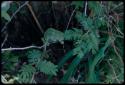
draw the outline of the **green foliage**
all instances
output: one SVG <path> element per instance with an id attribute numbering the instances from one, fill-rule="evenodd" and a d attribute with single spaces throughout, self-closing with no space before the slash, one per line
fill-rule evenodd
<path id="1" fill-rule="evenodd" d="M 36 50 L 34 49 L 32 50 L 27 52 L 27 55 L 29 59 L 28 59 L 30 63 L 35 64 L 42 58 L 42 52 L 40 50 Z"/>
<path id="2" fill-rule="evenodd" d="M 84 4 L 83 6 L 84 2 L 85 1 L 74 1 L 70 4 L 73 5 L 74 5 L 76 9 L 83 8 Z"/>
<path id="3" fill-rule="evenodd" d="M 75 16 L 77 20 L 84 28 L 84 29 L 89 30 L 90 29 L 94 29 L 93 23 L 92 19 L 88 17 L 88 18 L 80 12 L 77 12 Z"/>
<path id="4" fill-rule="evenodd" d="M 43 60 L 45 61 L 40 61 L 37 65 L 38 70 L 39 70 L 44 73 L 50 75 L 56 75 L 54 76 L 58 75 L 55 73 L 59 70 L 57 70 L 57 65 L 55 65 L 49 61 Z"/>
<path id="5" fill-rule="evenodd" d="M 36 71 L 36 69 L 31 65 L 23 65 L 21 69 L 21 70 L 18 71 L 22 74 L 18 75 L 19 79 L 18 81 L 21 83 L 29 83 L 29 81 L 31 81 L 33 75 Z"/>
<path id="6" fill-rule="evenodd" d="M 106 19 L 103 17 L 95 18 L 97 17 L 92 18 L 90 17 L 86 17 L 85 15 L 78 11 L 75 16 L 77 20 L 81 25 L 84 29 L 85 30 L 96 30 L 102 26 L 105 26 L 106 24 Z"/>
<path id="7" fill-rule="evenodd" d="M 28 60 L 30 64 L 23 65 L 20 71 L 19 70 L 20 74 L 18 74 L 18 75 L 20 79 L 20 81 L 19 79 L 20 83 L 31 83 L 35 81 L 31 81 L 31 79 L 36 72 L 42 72 L 47 75 L 55 75 L 56 77 L 56 72 L 58 71 L 57 66 L 58 65 L 54 65 L 52 62 L 45 60 L 43 60 L 44 57 L 42 56 L 45 56 L 45 53 L 40 51 L 41 50 L 38 50 L 34 49 L 29 51 L 25 54 L 28 56 Z"/>
<path id="8" fill-rule="evenodd" d="M 96 53 L 97 49 L 98 51 L 98 46 L 99 40 L 95 33 L 91 32 L 91 33 L 86 32 L 88 33 L 83 34 L 82 30 L 74 28 L 73 30 L 68 30 L 66 31 L 64 36 L 65 40 L 74 40 L 74 45 L 77 47 L 81 47 L 83 49 L 87 47 L 91 49 L 92 49 L 93 54 Z"/>
<path id="9" fill-rule="evenodd" d="M 121 19 L 118 23 L 118 27 L 123 31 L 124 27 L 124 21 L 122 20 Z"/>
<path id="10" fill-rule="evenodd" d="M 105 44 L 105 46 L 101 48 L 97 54 L 96 54 L 94 59 L 90 61 L 92 62 L 89 62 L 89 73 L 87 74 L 89 74 L 87 82 L 90 83 L 99 83 L 99 81 L 96 77 L 95 70 L 95 68 L 98 63 L 105 55 L 104 53 L 106 49 L 110 44 L 111 43 L 111 39 L 109 38 Z"/>
<path id="11" fill-rule="evenodd" d="M 12 2 L 8 11 L 9 12 L 14 13 L 18 8 L 18 4 L 15 2 L 13 2 L 13 4 Z"/>
<path id="12" fill-rule="evenodd" d="M 62 83 L 64 83 L 68 82 L 72 75 L 75 71 L 74 71 L 76 67 L 77 67 L 81 60 L 84 55 L 84 52 L 81 51 L 72 62 L 69 67 L 66 73 L 61 80 Z"/>
<path id="13" fill-rule="evenodd" d="M 93 34 L 93 32 L 88 34 L 89 33 L 83 34 L 82 30 L 74 28 L 73 30 L 66 30 L 64 37 L 65 40 L 74 40 L 74 44 L 76 48 L 75 48 L 70 52 L 66 54 L 68 55 L 64 56 L 64 57 L 58 65 L 59 65 L 60 68 L 69 58 L 70 58 L 74 55 L 77 55 L 75 59 L 73 60 L 68 69 L 66 73 L 61 80 L 62 83 L 68 82 L 72 75 L 73 73 L 74 75 L 74 70 L 80 62 L 86 53 L 90 51 L 92 49 L 93 54 L 95 54 L 98 49 L 98 38 L 94 36 L 96 35 Z"/>
<path id="14" fill-rule="evenodd" d="M 58 69 L 59 69 L 63 66 L 66 61 L 72 57 L 74 53 L 74 49 L 72 50 L 65 54 L 65 55 L 62 60 L 58 63 Z"/>
<path id="15" fill-rule="evenodd" d="M 10 6 L 10 2 L 8 1 L 4 1 L 3 3 L 2 1 L 1 10 L 1 17 L 2 17 L 8 21 L 10 21 L 11 20 L 10 15 L 6 12 L 9 10 Z"/>
<path id="16" fill-rule="evenodd" d="M 61 44 L 65 43 L 62 41 L 64 40 L 64 36 L 63 32 L 56 30 L 52 28 L 48 28 L 46 32 L 44 34 L 44 38 L 42 38 L 43 42 L 48 45 L 51 43 L 53 43 L 60 42 Z"/>
<path id="17" fill-rule="evenodd" d="M 124 65 L 122 61 L 124 56 L 124 41 L 123 43 L 124 35 L 123 31 L 124 29 L 124 20 L 121 18 L 123 17 L 121 11 L 117 10 L 120 8 L 121 10 L 123 6 L 122 3 L 97 1 L 87 1 L 87 13 L 85 17 L 84 13 L 85 9 L 85 5 L 84 1 L 72 1 L 70 5 L 71 7 L 75 8 L 73 17 L 75 18 L 77 22 L 75 26 L 73 24 L 73 28 L 64 31 L 64 32 L 57 30 L 59 29 L 51 28 L 47 28 L 42 38 L 44 49 L 42 47 L 40 50 L 36 49 L 32 49 L 25 52 L 27 53 L 20 56 L 22 57 L 20 57 L 12 52 L 6 51 L 2 54 L 2 66 L 3 64 L 2 70 L 3 68 L 2 77 L 2 82 L 6 83 L 11 82 L 9 83 L 14 83 L 14 80 L 16 80 L 20 83 L 36 83 L 34 75 L 38 73 L 43 73 L 48 77 L 48 83 L 50 79 L 51 80 L 55 82 L 54 80 L 57 79 L 59 83 L 64 83 L 73 82 L 77 83 L 81 82 L 88 83 L 120 83 L 124 82 L 124 75 L 123 77 L 124 71 Z M 13 14 L 13 12 L 17 9 L 16 5 L 12 4 L 13 6 L 14 7 L 10 7 L 10 2 L 3 2 L 1 8 L 2 8 L 1 12 L 2 16 L 5 20 L 9 21 L 11 20 L 9 15 L 8 12 Z M 62 56 L 58 56 L 60 61 L 55 61 L 59 63 L 56 66 L 53 62 L 54 60 L 58 60 L 53 54 L 54 53 L 49 45 L 57 42 L 61 43 L 63 48 L 61 50 L 63 49 L 64 53 L 65 53 L 63 57 Z M 13 71 L 15 72 L 14 76 L 18 74 L 18 79 L 11 78 L 12 80 L 13 81 L 8 81 L 10 80 L 4 78 L 3 73 L 6 73 L 6 71 L 9 72 Z M 71 49 L 67 52 L 64 46 L 64 41 L 72 41 L 73 43 L 72 49 Z M 63 71 L 63 75 L 60 79 L 60 74 L 56 75 L 58 71 Z M 49 55 L 49 52 L 51 53 L 52 52 L 52 55 L 50 59 Z M 82 77 L 75 77 L 75 75 L 79 75 Z M 22 60 L 19 58 L 25 58 L 23 57 L 27 58 Z M 27 10 L 21 10 L 20 13 L 22 12 Z M 57 5 L 60 2 L 56 2 Z M 26 12 L 22 14 L 25 14 L 29 12 Z M 79 74 L 76 74 L 78 70 Z M 54 7 L 55 3 L 53 3 Z M 17 67 L 19 68 L 14 68 Z"/>
<path id="18" fill-rule="evenodd" d="M 90 1 L 88 2 L 88 6 L 93 12 L 93 16 L 98 16 L 98 17 L 103 15 L 104 13 L 103 7 L 102 6 L 99 2 L 95 1 Z"/>
<path id="19" fill-rule="evenodd" d="M 19 56 L 17 56 L 12 53 L 10 52 L 12 51 L 5 51 L 4 55 L 3 53 L 2 56 L 2 63 L 4 64 L 3 69 L 10 71 L 14 70 L 14 68 L 13 68 L 18 62 L 18 60 Z"/>
<path id="20" fill-rule="evenodd" d="M 83 33 L 81 29 L 74 28 L 71 30 L 66 30 L 65 32 L 64 39 L 67 40 L 77 40 L 81 38 L 81 36 Z"/>

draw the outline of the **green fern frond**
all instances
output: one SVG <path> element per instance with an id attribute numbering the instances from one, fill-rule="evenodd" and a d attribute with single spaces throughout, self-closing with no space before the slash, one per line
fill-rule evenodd
<path id="1" fill-rule="evenodd" d="M 37 65 L 37 69 L 42 72 L 48 75 L 56 75 L 54 76 L 58 75 L 55 73 L 58 71 L 57 66 L 58 65 L 55 65 L 49 61 L 43 60 L 45 61 L 40 61 Z"/>
<path id="2" fill-rule="evenodd" d="M 104 14 L 104 10 L 102 6 L 99 2 L 95 1 L 90 1 L 88 2 L 88 6 L 93 12 L 93 16 L 102 16 Z M 97 9 L 98 9 L 98 10 L 97 11 Z"/>
<path id="3" fill-rule="evenodd" d="M 81 29 L 74 28 L 71 30 L 66 30 L 64 35 L 64 39 L 67 40 L 77 40 L 81 38 L 81 36 L 83 33 Z"/>
<path id="4" fill-rule="evenodd" d="M 18 75 L 19 79 L 19 82 L 22 83 L 30 83 L 30 81 L 33 75 L 36 71 L 36 69 L 31 65 L 26 65 L 22 66 L 21 70 L 18 71 L 22 73 Z"/>
<path id="5" fill-rule="evenodd" d="M 85 30 L 87 30 L 94 29 L 93 22 L 93 21 L 89 16 L 88 18 L 81 13 L 82 12 L 77 12 L 75 16 L 75 17 L 80 24 L 82 25 Z"/>
<path id="6" fill-rule="evenodd" d="M 99 46 L 99 40 L 97 36 L 92 32 L 93 33 L 90 33 L 89 43 L 91 44 L 89 44 L 92 48 L 92 53 L 94 54 L 98 51 L 99 47 L 98 44 Z"/>
<path id="7" fill-rule="evenodd" d="M 70 4 L 75 6 L 75 8 L 80 9 L 78 8 L 83 8 L 84 4 L 84 1 L 74 1 Z"/>
<path id="8" fill-rule="evenodd" d="M 42 52 L 39 50 L 34 49 L 32 50 L 31 50 L 27 52 L 28 60 L 30 63 L 35 64 L 39 61 L 38 60 L 42 58 Z"/>
<path id="9" fill-rule="evenodd" d="M 73 56 L 73 54 L 75 55 L 77 55 L 77 57 L 73 60 L 68 69 L 66 73 L 61 80 L 62 83 L 67 82 L 68 82 L 72 75 L 72 73 L 73 75 L 75 71 L 72 70 L 75 69 L 80 62 L 82 57 L 88 52 L 92 49 L 93 54 L 94 54 L 96 53 L 98 49 L 98 45 L 99 41 L 98 42 L 98 37 L 96 37 L 96 35 L 92 32 L 87 33 L 83 34 L 82 32 L 83 31 L 79 29 L 77 30 L 76 28 L 72 30 L 67 30 L 65 33 L 65 39 L 70 40 L 74 40 L 75 44 L 74 44 L 76 48 L 72 50 L 73 52 L 73 53 L 72 55 L 66 56 L 62 59 L 61 63 L 62 64 L 58 64 L 60 68 L 60 65 L 62 66 L 67 60 Z"/>

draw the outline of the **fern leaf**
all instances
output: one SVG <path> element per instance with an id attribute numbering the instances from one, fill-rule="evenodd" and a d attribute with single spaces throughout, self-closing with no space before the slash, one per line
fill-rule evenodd
<path id="1" fill-rule="evenodd" d="M 92 53 L 94 54 L 98 51 L 99 47 L 98 44 L 99 46 L 99 40 L 97 36 L 92 32 L 90 34 L 89 42 L 92 48 Z"/>
<path id="2" fill-rule="evenodd" d="M 82 12 L 77 12 L 75 16 L 75 17 L 79 23 L 83 26 L 85 30 L 94 29 L 93 22 L 93 21 L 89 16 L 88 18 L 81 13 Z"/>
<path id="3" fill-rule="evenodd" d="M 55 65 L 49 61 L 43 60 L 45 61 L 40 61 L 37 65 L 37 69 L 44 73 L 48 75 L 56 75 L 54 76 L 58 75 L 55 73 L 59 70 L 57 70 L 57 65 Z"/>
<path id="4" fill-rule="evenodd" d="M 70 4 L 73 5 L 78 9 L 81 8 L 83 8 L 84 2 L 85 1 L 74 1 Z"/>
<path id="5" fill-rule="evenodd" d="M 2 55 L 2 63 L 4 63 L 3 68 L 9 71 L 11 71 L 15 69 L 14 66 L 17 62 L 18 64 L 18 60 L 19 56 L 15 55 L 10 51 L 5 51 Z"/>
<path id="6" fill-rule="evenodd" d="M 66 30 L 64 35 L 64 39 L 67 40 L 76 40 L 80 39 L 82 34 L 82 30 L 80 29 L 74 28 L 71 30 Z"/>
<path id="7" fill-rule="evenodd" d="M 32 50 L 27 52 L 27 55 L 29 59 L 28 60 L 30 63 L 35 64 L 39 61 L 38 60 L 42 57 L 42 52 L 40 50 L 36 50 L 34 49 Z"/>
<path id="8" fill-rule="evenodd" d="M 22 70 L 18 71 L 22 73 L 18 75 L 19 78 L 19 82 L 24 83 L 29 83 L 31 79 L 33 74 L 37 71 L 36 70 L 32 65 L 24 65 L 24 67 L 23 65 L 21 69 Z"/>
<path id="9" fill-rule="evenodd" d="M 104 13 L 104 11 L 100 3 L 96 1 L 97 2 L 93 1 L 89 1 L 88 3 L 88 7 L 93 11 L 93 16 L 100 16 L 101 14 L 101 17 Z M 98 9 L 98 10 L 97 11 L 97 9 Z"/>

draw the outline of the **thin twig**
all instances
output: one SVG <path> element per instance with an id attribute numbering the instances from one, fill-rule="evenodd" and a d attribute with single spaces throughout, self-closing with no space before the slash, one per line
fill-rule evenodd
<path id="1" fill-rule="evenodd" d="M 112 45 L 116 54 L 119 58 L 119 60 L 120 60 L 123 65 L 124 63 L 123 61 L 122 58 L 118 52 L 117 53 L 116 47 L 113 41 Z"/>
<path id="2" fill-rule="evenodd" d="M 109 24 L 110 22 L 113 26 L 114 24 L 114 26 L 119 33 L 124 36 L 124 33 L 121 32 L 119 28 L 118 30 L 118 27 L 109 19 L 108 18 Z"/>
<path id="3" fill-rule="evenodd" d="M 44 32 L 36 16 L 30 4 L 28 3 L 27 5 L 34 19 L 35 20 L 38 27 L 43 34 Z"/>
<path id="4" fill-rule="evenodd" d="M 5 38 L 2 44 L 1 43 L 1 48 L 2 48 L 7 40 L 8 36 L 8 34 L 6 34 Z"/>
<path id="5" fill-rule="evenodd" d="M 111 9 L 111 11 L 113 11 L 120 6 L 124 5 L 123 2 L 119 3 L 118 5 Z"/>
<path id="6" fill-rule="evenodd" d="M 123 39 L 124 37 L 125 36 L 118 35 L 113 33 L 112 35 Z M 99 30 L 99 32 L 106 34 L 111 34 L 111 32 L 105 31 L 103 31 Z"/>
<path id="7" fill-rule="evenodd" d="M 88 4 L 86 0 L 85 5 L 85 11 L 84 9 L 85 16 L 87 16 L 86 11 L 87 13 L 87 4 Z"/>
<path id="8" fill-rule="evenodd" d="M 100 2 L 101 6 L 103 2 L 101 0 Z"/>
<path id="9" fill-rule="evenodd" d="M 21 9 L 30 1 L 27 1 L 22 5 L 15 11 L 11 17 L 10 21 L 7 22 L 4 26 L 1 31 L 2 33 L 6 28 L 7 26 L 10 22 Z"/>
<path id="10" fill-rule="evenodd" d="M 34 78 L 35 74 L 35 72 L 32 76 L 30 83 L 33 83 Z"/>
<path id="11" fill-rule="evenodd" d="M 46 45 L 41 45 L 43 46 L 30 46 L 19 48 L 2 48 L 1 50 L 2 52 L 7 51 L 20 50 L 24 50 L 32 48 L 42 49 L 40 48 L 42 48 Z"/>
<path id="12" fill-rule="evenodd" d="M 113 67 L 110 63 L 109 60 L 107 62 L 111 68 L 114 75 L 117 82 L 120 83 L 119 79 L 115 76 L 117 76 L 115 71 Z"/>
<path id="13" fill-rule="evenodd" d="M 68 28 L 73 15 L 76 9 L 77 8 L 75 8 L 72 13 L 68 22 L 66 29 L 67 31 Z"/>
<path id="14" fill-rule="evenodd" d="M 113 40 L 112 45 L 116 54 L 119 58 L 120 61 L 123 65 L 123 61 L 122 58 L 118 52 L 117 52 L 114 41 Z M 112 29 L 109 30 L 111 30 L 111 35 L 112 33 L 113 34 Z M 110 22 L 110 21 L 109 20 L 109 22 Z M 113 35 L 112 35 L 112 36 L 113 36 Z"/>

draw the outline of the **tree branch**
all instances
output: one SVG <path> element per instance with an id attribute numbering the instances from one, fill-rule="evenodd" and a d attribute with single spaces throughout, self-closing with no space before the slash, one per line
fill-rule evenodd
<path id="1" fill-rule="evenodd" d="M 85 16 L 87 16 L 86 11 L 87 13 L 87 4 L 88 4 L 86 0 L 85 5 L 85 11 L 84 9 Z"/>
<path id="2" fill-rule="evenodd" d="M 77 8 L 75 8 L 72 13 L 68 22 L 66 29 L 67 31 L 68 28 L 73 15 L 76 9 Z"/>
<path id="3" fill-rule="evenodd" d="M 24 50 L 32 48 L 35 48 L 40 49 L 44 47 L 46 45 L 41 45 L 43 46 L 30 46 L 19 48 L 10 48 L 12 47 L 8 48 L 4 48 L 0 50 L 3 52 L 5 51 L 9 51 L 20 50 Z"/>
<path id="4" fill-rule="evenodd" d="M 38 27 L 42 33 L 44 32 L 36 16 L 30 4 L 28 3 L 27 5 L 34 19 L 35 20 Z"/>
<path id="5" fill-rule="evenodd" d="M 1 43 L 1 48 L 2 48 L 7 40 L 8 36 L 8 34 L 6 34 L 5 38 L 2 44 Z"/>

